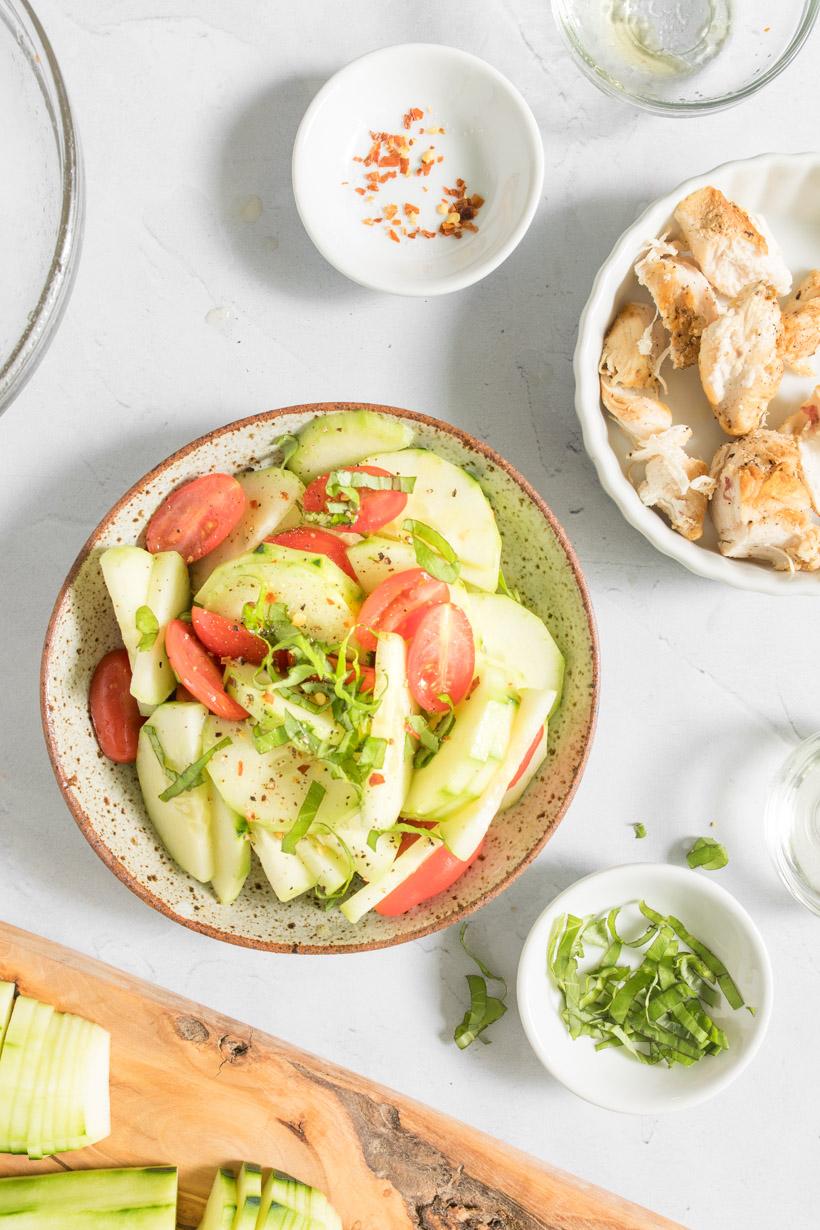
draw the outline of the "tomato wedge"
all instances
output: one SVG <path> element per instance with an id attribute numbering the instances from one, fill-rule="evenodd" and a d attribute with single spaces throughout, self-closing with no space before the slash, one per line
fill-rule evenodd
<path id="1" fill-rule="evenodd" d="M 90 715 L 98 743 L 105 756 L 117 763 L 132 763 L 136 760 L 139 731 L 143 721 L 137 702 L 130 692 L 131 669 L 126 649 L 117 649 L 108 653 L 99 661 L 92 677 L 89 694 Z"/>
<path id="2" fill-rule="evenodd" d="M 413 636 L 421 619 L 430 607 L 437 603 L 447 603 L 450 591 L 445 583 L 434 578 L 420 568 L 403 571 L 387 578 L 365 599 L 359 614 L 355 636 L 361 648 L 370 652 L 375 651 L 377 643 L 376 632 L 394 631 L 407 638 Z"/>
<path id="3" fill-rule="evenodd" d="M 379 915 L 390 917 L 400 915 L 451 887 L 466 871 L 479 856 L 484 844 L 483 839 L 468 860 L 459 860 L 443 845 L 437 847 L 420 867 L 374 908 Z M 411 835 L 403 839 L 401 850 L 406 848 L 405 842 L 410 845 L 417 839 Z"/>
<path id="4" fill-rule="evenodd" d="M 402 513 L 407 503 L 407 493 L 395 490 L 377 490 L 358 488 L 360 502 L 355 520 L 344 528 L 364 535 L 372 533 L 379 529 Z M 328 500 L 327 487 L 330 474 L 325 474 L 312 481 L 305 490 L 302 501 L 305 512 L 325 512 Z M 392 477 L 387 470 L 372 466 L 349 466 L 343 468 L 349 471 L 369 474 L 382 477 Z"/>
<path id="5" fill-rule="evenodd" d="M 348 558 L 345 546 L 340 538 L 326 530 L 307 526 L 301 526 L 270 537 L 266 541 L 279 545 L 315 554 L 324 554 L 352 579 L 358 581 L 355 572 Z"/>
<path id="6" fill-rule="evenodd" d="M 418 625 L 408 653 L 408 680 L 411 693 L 421 708 L 429 712 L 446 712 L 450 706 L 441 696 L 448 696 L 455 706 L 467 695 L 472 682 L 475 664 L 475 646 L 471 626 L 462 609 L 448 601 L 432 607 L 426 611 Z"/>
<path id="7" fill-rule="evenodd" d="M 535 754 L 544 738 L 545 731 L 542 727 L 537 733 L 518 768 L 508 785 L 508 789 L 512 789 L 520 780 L 529 766 Z"/>
<path id="8" fill-rule="evenodd" d="M 221 671 L 186 623 L 175 618 L 167 626 L 165 636 L 165 646 L 169 662 L 180 682 L 195 699 L 206 706 L 214 714 L 227 720 L 240 720 L 249 716 L 246 710 L 227 694 L 223 686 Z"/>
<path id="9" fill-rule="evenodd" d="M 216 548 L 235 528 L 244 514 L 247 500 L 244 490 L 237 479 L 227 474 L 217 473 L 202 476 L 187 483 L 169 495 L 150 520 L 146 530 L 146 547 L 152 553 L 171 550 L 179 552 L 187 564 L 197 561 Z"/>
<path id="10" fill-rule="evenodd" d="M 191 613 L 191 623 L 198 639 L 208 651 L 220 658 L 241 658 L 250 663 L 258 665 L 263 661 L 268 651 L 268 646 L 264 639 L 251 633 L 240 622 L 231 620 L 198 606 L 193 606 Z"/>

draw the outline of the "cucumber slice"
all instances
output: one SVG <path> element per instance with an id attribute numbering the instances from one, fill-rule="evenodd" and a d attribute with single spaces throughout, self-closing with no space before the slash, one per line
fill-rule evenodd
<path id="1" fill-rule="evenodd" d="M 280 902 L 287 902 L 316 886 L 316 875 L 308 871 L 297 855 L 283 852 L 281 848 L 282 838 L 261 823 L 251 823 L 250 828 L 252 844 L 274 893 Z"/>
<path id="2" fill-rule="evenodd" d="M 63 1171 L 37 1175 L 0 1179 L 0 1223 L 10 1230 L 82 1230 L 87 1226 L 91 1230 L 174 1230 L 176 1223 L 177 1169 L 169 1167 Z"/>
<path id="3" fill-rule="evenodd" d="M 214 1179 L 199 1230 L 232 1230 L 237 1210 L 237 1182 L 235 1177 L 228 1169 L 219 1169 Z"/>
<path id="4" fill-rule="evenodd" d="M 193 564 L 191 569 L 192 585 L 195 591 L 201 588 L 216 568 L 241 555 L 253 551 L 269 536 L 298 524 L 300 518 L 297 503 L 305 489 L 296 475 L 278 466 L 237 475 L 237 480 L 244 489 L 247 500 L 245 513 L 237 526 L 221 544 L 201 560 Z"/>
<path id="5" fill-rule="evenodd" d="M 336 412 L 316 417 L 302 429 L 298 436 L 298 448 L 288 462 L 288 467 L 306 484 L 316 477 L 332 470 L 357 464 L 369 453 L 404 449 L 412 443 L 414 436 L 413 428 L 403 420 L 364 409 L 354 411 Z"/>
<path id="6" fill-rule="evenodd" d="M 357 874 L 369 882 L 380 877 L 385 873 L 396 858 L 401 839 L 399 835 L 391 834 L 384 834 L 377 840 L 375 852 L 367 843 L 369 832 L 357 817 L 351 821 L 343 822 L 336 825 L 334 830 L 350 851 Z"/>
<path id="7" fill-rule="evenodd" d="M 80 1130 L 65 1147 L 72 1149 L 86 1147 L 107 1137 L 110 1133 L 109 1079 L 110 1055 L 110 1034 L 95 1023 L 86 1023 L 88 1027 L 88 1037 L 79 1071 L 77 1105 Z"/>
<path id="8" fill-rule="evenodd" d="M 499 808 L 500 812 L 508 810 L 518 802 L 537 773 L 547 756 L 549 727 L 547 722 L 544 727 L 543 739 L 529 764 L 520 778 L 513 787 L 509 787 L 505 793 Z"/>
<path id="9" fill-rule="evenodd" d="M 492 780 L 480 797 L 470 802 L 442 822 L 441 831 L 447 846 L 458 859 L 467 860 L 474 852 L 499 810 L 511 780 L 540 728 L 545 724 L 554 701 L 554 693 L 551 689 L 544 691 L 527 690 L 522 695 L 506 753 Z"/>
<path id="10" fill-rule="evenodd" d="M 402 526 L 405 519 L 412 518 L 429 525 L 443 535 L 456 553 L 461 563 L 461 580 L 489 592 L 497 590 L 501 555 L 501 540 L 491 505 L 477 481 L 462 469 L 428 450 L 407 449 L 399 453 L 370 455 L 364 463 L 380 467 L 392 473 L 416 478 L 414 491 L 408 495 L 407 505 L 401 515 L 380 529 L 380 536 L 407 540 L 407 535 Z"/>
<path id="11" fill-rule="evenodd" d="M 257 666 L 230 661 L 227 666 L 224 678 L 226 690 L 246 709 L 257 722 L 282 722 L 287 712 L 309 728 L 322 740 L 334 739 L 341 734 L 338 724 L 329 712 L 317 712 L 283 697 L 278 693 L 265 686 L 260 687 L 256 681 L 259 674 Z"/>
<path id="12" fill-rule="evenodd" d="M 145 602 L 159 622 L 159 632 L 152 646 L 145 650 L 136 650 L 133 657 L 131 693 L 142 705 L 157 705 L 163 702 L 176 687 L 176 679 L 165 652 L 165 626 L 190 606 L 190 587 L 187 568 L 181 556 L 175 550 L 154 554 Z"/>
<path id="13" fill-rule="evenodd" d="M 365 828 L 389 828 L 397 821 L 408 793 L 412 771 L 412 749 L 406 736 L 407 721 L 415 711 L 407 680 L 407 647 L 402 637 L 394 633 L 386 633 L 379 638 L 376 651 L 374 696 L 382 698 L 371 722 L 371 737 L 385 740 L 386 747 L 383 766 L 368 778 L 363 787 L 361 804 L 362 822 Z"/>
<path id="14" fill-rule="evenodd" d="M 148 737 L 148 730 L 153 728 L 156 732 L 168 763 L 179 774 L 202 754 L 204 729 L 207 711 L 203 705 L 191 702 L 169 702 L 158 707 L 140 731 L 136 767 L 147 811 L 168 853 L 184 870 L 203 883 L 211 881 L 215 872 L 208 787 L 204 784 L 180 794 L 166 802 L 158 798 L 170 783 Z"/>
<path id="15" fill-rule="evenodd" d="M 260 1214 L 267 1217 L 271 1208 L 278 1206 L 291 1210 L 315 1223 L 317 1230 L 342 1230 L 341 1220 L 324 1193 L 280 1171 L 274 1170 L 267 1175 L 262 1192 L 262 1202 Z M 291 1223 L 276 1221 L 272 1223 L 260 1221 L 266 1228 L 272 1224 L 279 1230 L 291 1229 Z M 294 1225 L 291 1230 L 303 1230 Z"/>
<path id="16" fill-rule="evenodd" d="M 262 1179 L 260 1166 L 250 1163 L 243 1163 L 237 1177 L 237 1206 L 233 1224 L 233 1230 L 255 1230 L 259 1214 L 261 1202 Z"/>
<path id="17" fill-rule="evenodd" d="M 370 536 L 348 547 L 348 557 L 364 594 L 370 594 L 385 580 L 397 573 L 413 569 L 418 567 L 414 548 L 411 542 L 378 536 Z"/>
<path id="18" fill-rule="evenodd" d="M 41 1148 L 44 1156 L 51 1155 L 64 1149 L 69 1133 L 69 1121 L 74 1074 L 73 1060 L 80 1031 L 81 1019 L 73 1015 L 59 1014 L 59 1034 L 56 1040 L 54 1063 L 49 1082 L 48 1104 L 45 1112 Z"/>
<path id="19" fill-rule="evenodd" d="M 3 1042 L 12 1012 L 13 1005 L 16 988 L 15 983 L 6 981 L 0 981 L 0 1053 L 2 1049 Z"/>
<path id="20" fill-rule="evenodd" d="M 261 1213 L 257 1223 L 257 1230 L 324 1230 L 324 1222 L 316 1221 L 280 1204 L 271 1204 L 263 1217 Z"/>
<path id="21" fill-rule="evenodd" d="M 114 609 L 122 640 L 133 666 L 140 634 L 137 629 L 135 620 L 137 608 L 146 605 L 153 561 L 152 555 L 144 549 L 134 546 L 122 546 L 107 549 L 100 557 L 100 566 Z"/>
<path id="22" fill-rule="evenodd" d="M 35 1019 L 39 1003 L 30 997 L 19 995 L 15 1000 L 0 1059 L 0 1152 L 10 1152 L 12 1123 L 17 1092 L 23 1078 L 27 1040 Z"/>
<path id="23" fill-rule="evenodd" d="M 44 1140 L 47 1108 L 51 1084 L 54 1078 L 54 1071 L 57 1060 L 58 1042 L 61 1035 L 61 1015 L 53 1011 L 48 1027 L 42 1050 L 29 1112 L 29 1118 L 26 1128 L 26 1150 L 31 1160 L 40 1160 L 44 1155 Z"/>
<path id="24" fill-rule="evenodd" d="M 250 872 L 251 860 L 248 824 L 244 817 L 229 807 L 217 789 L 213 787 L 210 792 L 210 806 L 214 853 L 214 870 L 212 885 L 219 902 L 228 906 L 238 897 Z"/>
<path id="25" fill-rule="evenodd" d="M 401 854 L 395 860 L 383 876 L 367 884 L 356 893 L 341 904 L 340 912 L 354 925 L 370 910 L 386 897 L 420 867 L 440 843 L 428 838 L 421 836 Z"/>
<path id="26" fill-rule="evenodd" d="M 297 843 L 295 852 L 310 875 L 315 876 L 316 883 L 327 896 L 334 894 L 345 884 L 351 871 L 350 860 L 342 848 L 330 838 L 324 837 L 308 836 Z"/>
<path id="27" fill-rule="evenodd" d="M 506 691 L 504 678 L 488 667 L 482 674 L 475 691 L 457 706 L 455 723 L 448 737 L 429 762 L 414 772 L 404 810 L 407 816 L 421 818 L 441 816 L 458 808 L 459 804 L 478 797 L 488 786 L 505 754 L 511 737 L 517 704 L 515 697 Z"/>
<path id="28" fill-rule="evenodd" d="M 24 1051 L 18 1074 L 17 1085 L 11 1112 L 7 1151 L 17 1154 L 26 1152 L 28 1145 L 28 1128 L 44 1045 L 54 1011 L 53 1006 L 37 1002 L 26 1037 Z"/>
<path id="29" fill-rule="evenodd" d="M 556 695 L 553 709 L 557 708 L 562 691 L 565 666 L 564 657 L 542 620 L 521 604 L 502 594 L 467 593 L 463 588 L 454 586 L 451 590 L 452 600 L 464 609 L 474 633 L 477 651 L 503 673 L 509 687 L 518 692 L 526 689 L 545 690 L 552 689 Z"/>
<path id="30" fill-rule="evenodd" d="M 328 644 L 340 643 L 355 622 L 362 598 L 358 585 L 327 557 L 265 543 L 263 551 L 245 554 L 217 568 L 197 594 L 196 603 L 228 618 L 240 620 L 245 602 L 255 603 L 262 593 L 284 604 L 290 615 L 309 636 Z"/>

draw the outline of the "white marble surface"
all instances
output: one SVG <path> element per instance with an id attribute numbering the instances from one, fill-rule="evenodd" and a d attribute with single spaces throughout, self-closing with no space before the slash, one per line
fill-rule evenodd
<path id="1" fill-rule="evenodd" d="M 789 749 L 818 725 L 816 609 L 808 599 L 770 600 L 697 580 L 651 550 L 602 494 L 583 452 L 572 406 L 571 358 L 577 318 L 596 269 L 618 234 L 648 199 L 726 158 L 816 145 L 818 39 L 782 79 L 738 110 L 691 121 L 662 121 L 608 101 L 580 77 L 560 46 L 544 0 L 488 0 L 468 5 L 322 0 L 303 5 L 211 0 L 38 0 L 69 83 L 83 142 L 88 180 L 88 225 L 77 285 L 60 333 L 36 376 L 0 423 L 2 674 L 6 689 L 0 772 L 0 914 L 5 918 L 177 990 L 412 1094 L 557 1164 L 655 1208 L 697 1230 L 810 1230 L 820 1201 L 820 944 L 820 925 L 781 890 L 763 847 L 761 809 L 768 780 Z M 42 633 L 60 581 L 89 530 L 128 485 L 170 450 L 211 427 L 259 409 L 328 398 L 374 400 L 430 411 L 487 438 L 535 483 L 567 527 L 588 576 L 601 632 L 603 671 L 600 723 L 588 771 L 567 820 L 533 869 L 475 919 L 474 942 L 512 979 L 523 936 L 549 896 L 587 870 L 635 858 L 680 860 L 682 842 L 714 820 L 733 857 L 721 879 L 754 914 L 770 947 L 776 975 L 776 1005 L 769 1040 L 751 1071 L 714 1104 L 657 1120 L 623 1118 L 589 1107 L 552 1082 L 530 1054 L 514 1010 L 495 1028 L 493 1045 L 459 1053 L 449 1038 L 464 1005 L 466 963 L 452 931 L 394 951 L 336 959 L 277 957 L 234 949 L 186 931 L 147 909 L 108 873 L 79 835 L 53 783 L 40 733 L 36 683 Z M 451 42 L 488 58 L 524 91 L 542 127 L 547 165 L 544 199 L 526 242 L 491 279 L 455 297 L 427 302 L 378 297 L 345 282 L 314 253 L 295 216 L 289 182 L 289 149 L 299 117 L 318 85 L 342 63 L 375 46 L 416 39 Z M 637 847 L 628 824 L 639 818 L 650 835 Z"/>

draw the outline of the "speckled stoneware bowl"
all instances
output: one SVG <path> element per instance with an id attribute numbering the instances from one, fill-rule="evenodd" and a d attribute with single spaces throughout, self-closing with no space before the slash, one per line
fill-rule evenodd
<path id="1" fill-rule="evenodd" d="M 297 431 L 318 414 L 361 407 L 327 403 L 286 408 L 238 421 L 189 444 L 140 480 L 108 513 L 86 543 L 62 587 L 48 627 L 42 663 L 41 700 L 45 737 L 58 783 L 80 829 L 107 866 L 145 902 L 184 925 L 225 941 L 272 951 L 326 953 L 351 952 L 397 944 L 452 924 L 499 893 L 533 860 L 560 822 L 581 777 L 592 737 L 598 694 L 598 652 L 592 610 L 578 563 L 562 529 L 545 503 L 517 472 L 489 448 L 450 425 L 422 415 L 383 406 L 369 408 L 412 421 L 419 442 L 458 464 L 467 464 L 478 475 L 493 504 L 504 543 L 504 569 L 509 580 L 549 626 L 568 661 L 563 702 L 550 727 L 549 756 L 521 801 L 491 826 L 483 855 L 452 889 L 402 917 L 386 918 L 370 913 L 354 928 L 337 911 L 325 912 L 306 899 L 280 905 L 256 863 L 240 898 L 232 906 L 220 906 L 210 890 L 181 871 L 165 853 L 146 814 L 133 766 L 118 766 L 103 758 L 92 731 L 87 702 L 91 674 L 98 659 L 120 641 L 98 562 L 102 550 L 115 544 L 135 542 L 158 504 L 177 486 L 204 472 L 240 470 L 272 463 L 274 438 Z"/>

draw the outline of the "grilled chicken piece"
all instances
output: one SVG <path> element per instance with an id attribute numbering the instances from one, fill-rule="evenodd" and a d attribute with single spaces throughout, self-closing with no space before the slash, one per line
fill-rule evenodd
<path id="1" fill-rule="evenodd" d="M 793 293 L 782 305 L 783 335 L 782 353 L 786 366 L 803 375 L 815 375 L 811 360 L 820 347 L 820 270 L 814 269 L 802 280 Z"/>
<path id="2" fill-rule="evenodd" d="M 650 438 L 630 454 L 629 462 L 645 462 L 645 479 L 638 488 L 638 494 L 645 505 L 656 508 L 666 516 L 672 528 L 684 537 L 693 541 L 701 538 L 708 501 L 715 487 L 706 463 L 687 454 L 685 447 L 692 435 L 691 429 L 684 425 L 676 425 Z"/>
<path id="3" fill-rule="evenodd" d="M 664 341 L 662 327 L 650 305 L 630 303 L 621 310 L 606 335 L 599 366 L 602 401 L 606 409 L 635 440 L 639 441 L 670 426 L 672 421 L 671 410 L 659 399 L 660 381 L 657 372 Z"/>
<path id="4" fill-rule="evenodd" d="M 820 513 L 820 385 L 799 410 L 788 418 L 779 429 L 782 433 L 794 436 L 797 440 L 805 480 L 810 491 L 815 512 Z"/>
<path id="5" fill-rule="evenodd" d="M 781 348 L 782 327 L 780 306 L 772 290 L 763 284 L 747 288 L 723 313 L 704 330 L 701 340 L 699 359 L 700 376 L 706 395 L 721 426 L 729 435 L 740 436 L 760 426 L 764 422 L 769 402 L 778 390 L 784 370 Z"/>
<path id="6" fill-rule="evenodd" d="M 697 362 L 701 335 L 705 327 L 718 317 L 719 309 L 713 289 L 701 271 L 690 261 L 681 256 L 677 247 L 662 239 L 651 241 L 645 254 L 635 265 L 636 278 L 651 294 L 665 327 L 670 333 L 672 362 L 675 368 L 684 368 Z"/>
<path id="7" fill-rule="evenodd" d="M 760 428 L 742 439 L 729 442 L 720 448 L 713 459 L 711 474 L 717 483 L 711 503 L 711 513 L 718 535 L 720 552 L 731 558 L 755 558 L 770 561 L 778 570 L 820 570 L 820 528 L 811 518 L 812 500 L 802 467 L 800 450 L 794 436 Z"/>
<path id="8" fill-rule="evenodd" d="M 769 284 L 780 294 L 787 294 L 791 288 L 792 280 L 779 248 L 762 219 L 751 216 L 716 188 L 707 186 L 692 193 L 677 205 L 674 215 L 683 232 L 687 244 L 703 273 L 717 290 L 733 299 L 738 296 L 748 287 L 757 283 Z"/>

